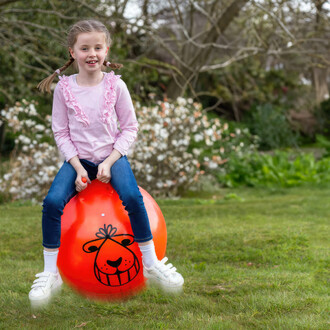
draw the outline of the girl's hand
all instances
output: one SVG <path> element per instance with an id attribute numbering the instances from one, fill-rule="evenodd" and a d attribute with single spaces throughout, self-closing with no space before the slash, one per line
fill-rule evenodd
<path id="1" fill-rule="evenodd" d="M 109 183 L 111 178 L 111 174 L 110 170 L 111 166 L 105 161 L 104 161 L 98 165 L 98 169 L 97 178 L 98 180 L 105 183 Z"/>
<path id="2" fill-rule="evenodd" d="M 80 192 L 86 188 L 88 183 L 91 183 L 90 179 L 89 179 L 87 171 L 84 169 L 77 172 L 77 177 L 75 182 L 76 188 L 77 191 Z M 83 178 L 87 179 L 85 181 L 87 182 L 83 182 L 83 180 Z"/>

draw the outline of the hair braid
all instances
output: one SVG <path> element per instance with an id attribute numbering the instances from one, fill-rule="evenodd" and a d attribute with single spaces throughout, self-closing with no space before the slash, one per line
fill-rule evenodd
<path id="1" fill-rule="evenodd" d="M 107 67 L 109 67 L 115 70 L 116 69 L 120 69 L 124 66 L 122 64 L 116 63 L 110 63 L 109 61 L 105 60 L 104 59 L 103 65 Z"/>
<path id="2" fill-rule="evenodd" d="M 71 57 L 62 67 L 54 71 L 54 73 L 49 76 L 41 81 L 37 86 L 38 89 L 42 92 L 46 92 L 51 93 L 51 89 L 50 88 L 51 84 L 56 76 L 60 74 L 60 73 L 64 71 L 74 62 L 74 58 Z"/>

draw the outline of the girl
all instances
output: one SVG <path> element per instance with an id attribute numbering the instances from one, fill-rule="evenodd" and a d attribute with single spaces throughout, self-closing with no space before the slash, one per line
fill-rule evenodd
<path id="1" fill-rule="evenodd" d="M 66 64 L 40 83 L 38 89 L 50 92 L 50 86 L 54 78 L 75 62 L 79 74 L 59 77 L 60 81 L 55 87 L 52 112 L 52 128 L 57 145 L 66 160 L 57 174 L 43 203 L 42 227 L 44 252 L 44 271 L 36 275 L 37 279 L 33 283 L 29 296 L 32 305 L 37 306 L 46 303 L 55 292 L 60 288 L 62 281 L 57 268 L 57 258 L 61 232 L 61 217 L 64 208 L 71 198 L 84 189 L 95 178 L 105 183 L 110 183 L 117 192 L 128 213 L 135 239 L 142 253 L 143 269 L 145 278 L 160 285 L 163 289 L 176 290 L 181 289 L 184 282 L 183 278 L 170 263 L 166 265 L 167 257 L 161 261 L 157 260 L 148 218 L 142 197 L 126 155 L 137 136 L 138 124 L 129 92 L 124 82 L 112 70 L 109 74 L 101 71 L 103 65 L 116 69 L 123 66 L 105 61 L 111 42 L 109 31 L 102 23 L 94 20 L 83 20 L 73 25 L 68 32 L 68 46 L 71 57 Z M 117 117 L 122 131 L 117 130 Z"/>

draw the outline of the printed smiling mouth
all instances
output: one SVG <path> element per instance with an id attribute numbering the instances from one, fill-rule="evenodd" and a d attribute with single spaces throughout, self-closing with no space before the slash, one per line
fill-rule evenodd
<path id="1" fill-rule="evenodd" d="M 137 258 L 134 255 L 134 263 L 129 269 L 122 271 L 120 271 L 117 269 L 116 273 L 112 274 L 108 274 L 100 270 L 97 266 L 97 264 L 95 264 L 94 271 L 96 278 L 103 284 L 107 286 L 120 286 L 125 284 L 129 282 L 135 278 L 139 272 L 140 266 Z"/>

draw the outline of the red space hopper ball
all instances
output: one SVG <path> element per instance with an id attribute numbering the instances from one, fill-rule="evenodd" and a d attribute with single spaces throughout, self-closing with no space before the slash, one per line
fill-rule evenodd
<path id="1" fill-rule="evenodd" d="M 145 285 L 141 255 L 138 245 L 135 241 L 128 215 L 118 195 L 111 185 L 94 180 L 87 188 L 72 198 L 65 208 L 62 217 L 61 242 L 58 258 L 58 267 L 64 282 L 83 295 L 93 299 L 108 300 L 123 298 L 134 294 L 141 290 Z M 139 187 L 146 207 L 158 259 L 162 259 L 165 255 L 167 239 L 167 234 L 165 220 L 159 207 L 153 198 L 143 189 Z"/>

